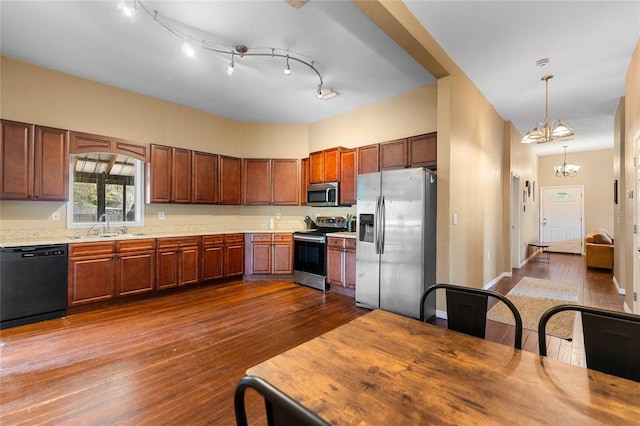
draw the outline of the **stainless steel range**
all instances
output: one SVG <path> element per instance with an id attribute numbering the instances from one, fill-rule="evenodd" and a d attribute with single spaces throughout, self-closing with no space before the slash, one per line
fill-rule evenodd
<path id="1" fill-rule="evenodd" d="M 326 234 L 334 232 L 343 232 L 348 230 L 348 221 L 346 217 L 338 216 L 331 216 L 323 217 L 321 216 L 317 218 L 315 223 L 316 229 L 294 232 L 294 282 L 315 288 L 325 291 L 330 290 L 329 286 L 326 282 Z"/>

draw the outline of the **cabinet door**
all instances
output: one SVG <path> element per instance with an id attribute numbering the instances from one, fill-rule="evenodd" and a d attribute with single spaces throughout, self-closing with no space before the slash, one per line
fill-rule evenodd
<path id="1" fill-rule="evenodd" d="M 192 194 L 192 152 L 189 150 L 176 148 L 172 148 L 173 152 L 172 157 L 172 201 L 170 202 L 183 204 L 187 203 L 191 203 Z"/>
<path id="2" fill-rule="evenodd" d="M 293 274 L 293 234 L 273 234 L 272 241 L 272 274 Z"/>
<path id="3" fill-rule="evenodd" d="M 123 296 L 151 292 L 154 290 L 155 275 L 155 251 L 147 251 L 143 252 L 118 253 L 116 263 L 116 296 Z"/>
<path id="4" fill-rule="evenodd" d="M 225 250 L 224 265 L 225 277 L 243 276 L 244 272 L 244 254 L 245 248 L 244 243 L 239 242 L 237 243 L 231 243 L 225 246 Z"/>
<path id="5" fill-rule="evenodd" d="M 107 255 L 90 256 L 75 258 L 70 258 L 68 264 L 68 306 L 73 306 L 112 299 L 115 295 L 114 276 L 114 262 L 112 253 Z"/>
<path id="6" fill-rule="evenodd" d="M 224 278 L 224 245 L 220 243 L 220 245 L 205 247 L 203 249 L 203 260 L 202 277 L 203 281 Z"/>
<path id="7" fill-rule="evenodd" d="M 356 203 L 357 170 L 357 150 L 354 149 L 350 150 L 342 150 L 340 154 L 340 174 L 341 178 L 340 182 L 339 195 L 340 199 L 339 201 L 341 205 L 352 205 Z"/>
<path id="8" fill-rule="evenodd" d="M 178 253 L 176 248 L 169 248 L 165 249 L 158 249 L 156 253 L 156 289 L 161 290 L 169 288 L 173 288 L 178 286 Z"/>
<path id="9" fill-rule="evenodd" d="M 342 274 L 343 270 L 343 249 L 327 249 L 327 282 L 332 285 L 343 286 L 343 278 Z"/>
<path id="10" fill-rule="evenodd" d="M 200 267 L 201 259 L 199 246 L 188 246 L 179 248 L 179 286 L 193 284 L 200 282 Z"/>
<path id="11" fill-rule="evenodd" d="M 357 155 L 358 169 L 358 174 L 364 174 L 378 172 L 379 170 L 379 152 L 380 144 L 374 144 L 369 146 L 359 147 Z"/>
<path id="12" fill-rule="evenodd" d="M 218 200 L 218 155 L 201 152 L 193 152 L 193 175 L 192 190 L 193 194 L 192 198 L 192 202 L 196 204 L 216 204 Z"/>
<path id="13" fill-rule="evenodd" d="M 437 167 L 437 133 L 432 133 L 424 135 L 409 138 L 409 162 L 411 167 L 428 167 L 434 169 Z"/>
<path id="14" fill-rule="evenodd" d="M 300 182 L 299 163 L 297 159 L 271 159 L 272 175 L 272 204 L 277 205 L 299 205 L 299 196 L 300 192 L 299 188 Z"/>
<path id="15" fill-rule="evenodd" d="M 403 168 L 408 166 L 408 154 L 407 139 L 401 139 L 380 144 L 380 170 L 396 169 Z"/>
<path id="16" fill-rule="evenodd" d="M 243 179 L 244 183 L 243 190 L 243 204 L 248 205 L 269 205 L 271 202 L 271 190 L 272 186 L 271 179 L 271 161 L 268 159 L 243 159 Z"/>
<path id="17" fill-rule="evenodd" d="M 271 274 L 271 242 L 264 243 L 263 241 L 258 243 L 252 243 L 252 274 Z"/>
<path id="18" fill-rule="evenodd" d="M 309 183 L 313 184 L 316 183 L 320 183 L 324 182 L 324 152 L 320 151 L 309 154 Z"/>
<path id="19" fill-rule="evenodd" d="M 39 200 L 54 201 L 63 201 L 68 200 L 69 182 L 69 152 L 68 133 L 66 130 L 35 126 L 34 184 L 35 198 Z"/>
<path id="20" fill-rule="evenodd" d="M 345 241 L 346 245 L 345 258 L 345 276 L 344 278 L 346 287 L 355 290 L 356 276 L 356 240 L 346 239 Z"/>
<path id="21" fill-rule="evenodd" d="M 150 150 L 151 154 L 150 166 L 150 201 L 153 203 L 170 203 L 172 200 L 172 156 L 172 148 L 158 145 L 152 145 Z"/>
<path id="22" fill-rule="evenodd" d="M 220 156 L 219 159 L 219 183 L 220 187 L 219 196 L 219 200 L 220 204 L 231 205 L 241 205 L 242 196 L 241 198 L 242 183 L 241 175 L 242 169 L 241 160 L 237 158 L 225 156 Z"/>
<path id="23" fill-rule="evenodd" d="M 334 149 L 325 150 L 324 153 L 324 177 L 323 175 L 324 182 L 335 182 L 340 181 L 340 154 L 341 148 L 332 148 Z"/>
<path id="24" fill-rule="evenodd" d="M 300 197 L 300 205 L 306 205 L 307 201 L 307 187 L 310 182 L 309 177 L 309 158 L 305 158 L 301 160 L 301 174 Z"/>
<path id="25" fill-rule="evenodd" d="M 34 186 L 33 182 L 34 170 L 34 143 L 33 139 L 34 125 L 1 120 L 1 156 L 0 160 L 1 194 L 1 199 L 13 199 L 22 200 L 31 199 L 34 195 Z"/>

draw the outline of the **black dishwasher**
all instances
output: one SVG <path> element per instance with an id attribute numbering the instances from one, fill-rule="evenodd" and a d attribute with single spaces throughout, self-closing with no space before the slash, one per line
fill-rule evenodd
<path id="1" fill-rule="evenodd" d="M 6 248 L 0 249 L 0 329 L 66 316 L 67 280 L 67 245 L 44 245 L 22 247 Z"/>

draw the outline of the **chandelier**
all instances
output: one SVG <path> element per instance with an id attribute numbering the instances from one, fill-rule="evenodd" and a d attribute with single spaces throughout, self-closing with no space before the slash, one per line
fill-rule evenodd
<path id="1" fill-rule="evenodd" d="M 576 176 L 580 168 L 580 166 L 569 164 L 567 164 L 566 157 L 566 153 L 567 145 L 564 145 L 564 163 L 560 166 L 554 166 L 555 173 L 557 177 L 572 177 Z"/>
<path id="2" fill-rule="evenodd" d="M 319 82 L 315 92 L 316 98 L 320 99 L 327 100 L 340 94 L 331 89 L 323 89 L 323 78 L 312 60 L 307 60 L 292 54 L 285 49 L 275 48 L 260 48 L 255 51 L 250 52 L 248 47 L 243 45 L 239 45 L 227 48 L 219 48 L 220 44 L 206 40 L 199 40 L 179 29 L 161 16 L 157 10 L 148 8 L 141 0 L 133 0 L 130 6 L 121 2 L 120 7 L 122 11 L 126 16 L 131 17 L 137 13 L 139 8 L 152 18 L 157 23 L 175 36 L 183 40 L 181 48 L 184 54 L 190 57 L 195 56 L 197 48 L 220 54 L 229 56 L 230 61 L 226 69 L 227 73 L 233 74 L 235 67 L 235 62 L 238 58 L 253 57 L 264 57 L 281 58 L 285 65 L 283 69 L 284 74 L 288 76 L 292 73 L 290 62 L 302 64 L 312 70 L 317 75 Z"/>
<path id="3" fill-rule="evenodd" d="M 533 128 L 528 131 L 521 141 L 523 143 L 544 143 L 552 141 L 557 138 L 564 138 L 575 135 L 574 134 L 571 129 L 564 125 L 560 120 L 556 119 L 552 121 L 549 121 L 548 112 L 548 89 L 549 79 L 553 78 L 552 74 L 541 77 L 541 80 L 545 81 L 545 120 L 536 124 Z"/>

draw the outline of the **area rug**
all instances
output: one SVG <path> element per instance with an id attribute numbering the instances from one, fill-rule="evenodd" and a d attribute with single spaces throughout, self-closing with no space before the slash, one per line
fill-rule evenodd
<path id="1" fill-rule="evenodd" d="M 523 277 L 505 296 L 512 301 L 518 310 L 523 320 L 523 328 L 537 332 L 539 320 L 543 313 L 550 308 L 557 305 L 577 303 L 577 284 L 553 281 L 528 277 Z M 546 334 L 566 339 L 571 339 L 575 320 L 576 312 L 562 312 L 549 320 L 546 329 Z M 515 321 L 511 312 L 505 304 L 500 302 L 490 309 L 487 315 L 488 319 L 514 325 Z"/>

